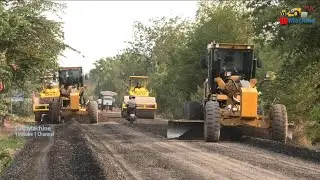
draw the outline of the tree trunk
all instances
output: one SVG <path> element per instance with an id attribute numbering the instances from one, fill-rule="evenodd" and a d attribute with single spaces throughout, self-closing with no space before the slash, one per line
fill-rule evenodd
<path id="1" fill-rule="evenodd" d="M 7 116 L 1 116 L 0 119 L 0 127 L 4 127 L 4 122 L 6 118 L 5 117 Z"/>

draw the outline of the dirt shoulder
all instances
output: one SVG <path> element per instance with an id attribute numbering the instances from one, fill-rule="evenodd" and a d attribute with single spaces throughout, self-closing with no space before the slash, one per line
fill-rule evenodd
<path id="1" fill-rule="evenodd" d="M 164 122 L 156 120 L 139 120 L 136 124 L 130 125 L 123 121 L 114 119 L 115 122 L 108 122 L 93 126 L 89 126 L 83 125 L 87 133 L 92 135 L 88 136 L 103 146 L 106 154 L 112 154 L 119 165 L 128 175 L 132 179 L 258 179 L 317 179 L 320 174 L 319 163 L 307 161 L 280 153 L 276 153 L 246 144 L 232 142 L 206 143 L 202 141 L 168 141 L 163 136 L 166 127 Z"/>
<path id="2" fill-rule="evenodd" d="M 102 116 L 104 122 L 97 124 L 82 124 L 72 121 L 58 125 L 52 125 L 54 136 L 48 137 L 37 137 L 29 138 L 26 144 L 0 179 L 33 179 L 37 180 L 58 179 L 98 179 L 111 179 L 115 180 L 132 179 L 151 179 L 155 180 L 170 179 L 248 179 L 316 179 L 320 177 L 319 163 L 305 160 L 274 151 L 258 147 L 245 143 L 223 141 L 218 143 L 206 143 L 201 140 L 197 141 L 170 141 L 165 139 L 166 122 L 160 119 L 152 120 L 139 120 L 132 125 L 120 119 L 117 113 L 112 113 L 113 118 Z"/>
<path id="3" fill-rule="evenodd" d="M 9 166 L 12 161 L 14 157 L 16 152 L 23 147 L 24 143 L 25 143 L 25 139 L 20 137 L 12 137 L 5 135 L 0 135 L 0 176 L 4 170 Z"/>
<path id="4" fill-rule="evenodd" d="M 20 127 L 23 124 L 30 124 L 30 118 L 26 117 L 23 118 L 15 117 L 8 120 L 4 120 L 3 124 L 1 124 L 0 129 L 0 175 L 11 163 L 13 159 L 17 153 L 24 145 L 26 141 L 27 140 L 23 137 L 18 137 L 14 136 L 15 130 L 16 127 Z"/>
<path id="5" fill-rule="evenodd" d="M 16 157 L 9 168 L 8 167 L 0 179 L 33 179 L 37 180 L 56 179 L 87 179 L 87 177 L 94 179 L 105 179 L 105 172 L 101 169 L 96 157 L 87 145 L 82 132 L 77 123 L 71 122 L 68 124 L 64 124 L 53 126 L 54 136 L 46 137 L 35 137 L 29 138 L 25 146 Z"/>

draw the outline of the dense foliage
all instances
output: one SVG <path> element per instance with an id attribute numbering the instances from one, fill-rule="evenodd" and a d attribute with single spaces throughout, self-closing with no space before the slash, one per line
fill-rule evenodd
<path id="1" fill-rule="evenodd" d="M 0 80 L 6 86 L 5 91 L 1 93 L 0 110 L 2 114 L 9 109 L 5 106 L 9 102 L 4 98 L 10 96 L 10 92 L 15 93 L 13 90 L 22 89 L 26 95 L 30 94 L 39 84 L 41 76 L 45 69 L 55 67 L 57 67 L 58 63 L 57 58 L 67 46 L 63 41 L 63 37 L 62 24 L 53 20 L 47 18 L 46 13 L 51 13 L 55 14 L 63 9 L 63 5 L 48 1 L 43 0 L 21 1 L 1 1 L 0 6 L 0 50 L 1 54 L 0 59 Z"/>
<path id="2" fill-rule="evenodd" d="M 310 138 L 314 140 L 320 140 L 320 94 L 320 45 L 320 32 L 319 30 L 320 26 L 319 22 L 312 24 L 302 24 L 283 26 L 274 24 L 279 17 L 279 12 L 284 9 L 297 8 L 295 7 L 313 6 L 315 10 L 314 12 L 309 12 L 310 17 L 319 19 L 320 11 L 316 8 L 320 8 L 320 1 L 314 0 L 307 0 L 299 1 L 287 0 L 276 2 L 272 0 L 266 1 L 253 1 L 247 5 L 255 10 L 250 15 L 253 21 L 254 32 L 257 38 L 257 43 L 271 47 L 269 53 L 276 62 L 280 62 L 280 66 L 274 67 L 277 72 L 277 81 L 265 90 L 267 93 L 266 97 L 270 100 L 273 95 L 278 93 L 279 101 L 287 106 L 290 120 L 297 122 L 306 122 L 312 124 L 311 128 L 307 131 Z M 271 37 L 268 43 L 266 43 L 267 36 Z M 267 63 L 271 58 L 265 60 Z"/>
<path id="3" fill-rule="evenodd" d="M 198 10 L 194 21 L 177 18 L 167 19 L 168 18 L 152 19 L 148 25 L 137 22 L 133 28 L 135 35 L 135 39 L 122 54 L 115 57 L 104 58 L 98 61 L 96 67 L 91 73 L 98 81 L 96 93 L 103 89 L 117 91 L 121 96 L 125 91 L 125 83 L 129 75 L 149 75 L 151 79 L 150 86 L 157 97 L 160 113 L 177 117 L 181 116 L 182 103 L 190 99 L 199 99 L 199 89 L 205 77 L 206 72 L 200 69 L 199 62 L 200 57 L 205 51 L 208 42 L 214 40 L 218 42 L 245 43 L 254 43 L 256 48 L 256 54 L 264 63 L 264 68 L 258 72 L 259 77 L 266 71 L 276 71 L 277 77 L 274 82 L 265 84 L 261 88 L 264 102 L 271 103 L 281 103 L 287 106 L 290 121 L 296 122 L 311 123 L 306 132 L 311 140 L 320 140 L 320 83 L 320 60 L 319 22 L 312 24 L 302 24 L 282 26 L 278 23 L 281 10 L 312 5 L 316 11 L 310 13 L 312 18 L 319 18 L 320 12 L 316 10 L 320 5 L 320 1 L 312 0 L 295 1 L 291 0 L 272 0 L 260 1 L 252 0 L 250 1 L 225 1 L 221 4 L 217 1 L 211 2 L 201 1 L 198 6 Z"/>

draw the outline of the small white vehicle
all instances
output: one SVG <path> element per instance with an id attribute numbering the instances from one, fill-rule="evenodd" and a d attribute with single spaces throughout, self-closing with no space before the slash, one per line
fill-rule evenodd
<path id="1" fill-rule="evenodd" d="M 115 99 L 113 97 L 109 96 L 104 96 L 102 100 L 101 109 L 102 110 L 108 110 L 108 109 L 112 111 L 114 106 Z"/>
<path id="2" fill-rule="evenodd" d="M 101 91 L 100 94 L 98 102 L 99 106 L 99 108 L 101 111 L 106 110 L 106 111 L 108 110 L 112 111 L 115 105 L 115 100 L 114 96 L 118 95 L 117 94 L 117 93 L 110 91 Z"/>

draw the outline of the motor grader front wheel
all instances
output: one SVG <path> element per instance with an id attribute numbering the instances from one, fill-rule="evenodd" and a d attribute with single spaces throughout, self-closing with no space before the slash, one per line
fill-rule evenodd
<path id="1" fill-rule="evenodd" d="M 221 117 L 219 103 L 214 101 L 208 101 L 206 104 L 205 108 L 204 119 L 204 138 L 206 142 L 218 142 L 220 138 L 220 121 Z"/>
<path id="2" fill-rule="evenodd" d="M 98 103 L 95 101 L 90 101 L 88 105 L 88 113 L 90 121 L 90 123 L 98 123 Z"/>
<path id="3" fill-rule="evenodd" d="M 287 123 L 288 125 L 287 111 L 285 106 L 281 104 L 274 104 L 276 105 L 272 105 L 270 111 L 271 129 L 271 136 L 272 140 L 284 143 L 286 143 L 287 139 L 288 128 Z"/>

